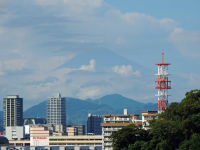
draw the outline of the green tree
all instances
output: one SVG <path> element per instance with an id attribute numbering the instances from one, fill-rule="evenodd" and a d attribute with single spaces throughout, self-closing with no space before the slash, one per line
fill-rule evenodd
<path id="1" fill-rule="evenodd" d="M 196 150 L 200 149 L 200 94 L 200 90 L 192 90 L 186 93 L 185 98 L 179 103 L 173 103 L 162 113 L 158 115 L 158 119 L 150 121 L 150 130 L 146 131 L 133 125 L 125 127 L 118 131 L 113 133 L 112 136 L 113 146 L 114 150 L 145 150 Z"/>
<path id="2" fill-rule="evenodd" d="M 116 150 L 128 149 L 129 144 L 135 143 L 137 141 L 148 141 L 150 139 L 149 136 L 148 131 L 141 129 L 133 124 L 129 125 L 124 127 L 120 130 L 112 133 L 111 137 L 113 146 L 113 149 Z"/>

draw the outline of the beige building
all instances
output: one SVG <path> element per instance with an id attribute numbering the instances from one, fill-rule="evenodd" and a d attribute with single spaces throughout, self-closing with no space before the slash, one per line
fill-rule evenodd
<path id="1" fill-rule="evenodd" d="M 142 111 L 142 128 L 146 130 L 149 129 L 150 129 L 149 126 L 149 121 L 155 119 L 156 119 L 157 115 L 158 115 L 157 111 Z"/>
<path id="2" fill-rule="evenodd" d="M 9 140 L 9 145 L 12 146 L 30 146 L 30 140 L 26 139 L 28 140 Z"/>
<path id="3" fill-rule="evenodd" d="M 82 135 L 84 136 L 50 136 L 49 139 L 49 145 L 52 146 L 60 145 L 73 146 L 102 146 L 102 136 L 100 135 L 90 135 L 92 136 L 86 135 Z"/>
<path id="4" fill-rule="evenodd" d="M 30 146 L 48 146 L 49 144 L 49 140 L 50 132 L 47 127 L 40 126 L 38 127 L 31 127 L 30 130 Z"/>
<path id="5" fill-rule="evenodd" d="M 69 127 L 67 127 L 67 135 L 69 136 L 73 136 L 78 135 L 78 131 L 77 127 L 71 126 Z"/>
<path id="6" fill-rule="evenodd" d="M 117 131 L 123 127 L 132 124 L 134 124 L 138 126 L 141 126 L 142 124 L 141 120 L 139 120 L 139 115 L 129 114 L 128 113 L 127 109 L 124 109 L 124 114 L 114 115 L 104 115 L 104 123 L 101 123 L 102 129 L 102 134 L 103 138 L 102 147 L 103 150 L 112 150 L 112 143 L 110 137 L 113 131 Z"/>
<path id="7" fill-rule="evenodd" d="M 94 146 L 92 147 L 98 146 L 102 146 L 102 136 L 100 135 L 96 136 L 98 135 L 93 136 L 95 135 L 90 136 L 86 135 L 80 136 L 61 136 L 57 134 L 58 135 L 52 135 L 49 130 L 48 131 L 46 127 L 31 127 L 30 130 L 30 146 L 56 146 L 60 145 L 71 146 Z"/>

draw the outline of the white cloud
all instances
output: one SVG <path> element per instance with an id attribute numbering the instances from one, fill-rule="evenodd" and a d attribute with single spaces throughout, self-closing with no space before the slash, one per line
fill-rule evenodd
<path id="1" fill-rule="evenodd" d="M 5 73 L 0 71 L 0 76 L 6 75 L 5 74 Z"/>
<path id="2" fill-rule="evenodd" d="M 121 45 L 121 44 L 125 44 L 126 40 L 122 37 L 118 37 L 116 40 L 116 44 Z"/>
<path id="3" fill-rule="evenodd" d="M 131 65 L 123 65 L 121 66 L 114 66 L 112 69 L 114 72 L 124 76 L 132 76 L 130 75 L 140 76 L 140 72 L 138 71 L 136 71 L 134 72 Z"/>
<path id="4" fill-rule="evenodd" d="M 95 71 L 95 67 L 96 63 L 94 59 L 91 59 L 89 65 L 83 65 L 79 68 L 81 69 L 79 70 L 88 71 L 94 72 Z"/>
<path id="5" fill-rule="evenodd" d="M 100 87 L 96 86 L 92 86 L 92 87 L 81 88 L 77 96 L 83 99 L 90 98 L 95 98 L 101 95 L 102 95 L 102 89 L 101 91 Z"/>
<path id="6" fill-rule="evenodd" d="M 84 36 L 83 37 L 79 37 L 71 38 L 64 40 L 67 42 L 75 43 L 86 44 L 95 44 L 93 43 L 98 44 L 102 44 L 103 42 L 104 41 L 98 38 L 91 37 L 87 36 L 88 37 Z"/>
<path id="7" fill-rule="evenodd" d="M 68 57 L 64 56 L 55 56 L 48 58 L 44 61 L 43 59 L 38 61 L 37 64 L 40 70 L 44 71 L 45 70 L 49 71 L 53 69 L 55 69 L 61 65 L 65 63 L 67 63 L 67 61 L 71 60 L 74 56 L 73 54 L 71 55 L 66 56 Z"/>
<path id="8" fill-rule="evenodd" d="M 85 7 L 92 8 L 90 7 L 94 8 L 97 8 L 102 6 L 103 0 L 64 0 L 64 3 L 68 5 L 72 5 L 76 6 Z"/>
<path id="9" fill-rule="evenodd" d="M 62 0 L 36 0 L 36 3 L 39 5 L 47 6 L 50 5 L 55 5 L 59 3 L 60 2 L 62 2 Z"/>
<path id="10" fill-rule="evenodd" d="M 13 71 L 19 71 L 25 68 L 26 66 L 26 62 L 27 64 L 26 60 L 20 59 L 15 59 L 11 60 L 7 60 L 2 63 L 3 64 L 3 68 L 6 70 Z"/>
<path id="11" fill-rule="evenodd" d="M 69 17 L 81 18 L 81 17 L 93 14 L 97 8 L 101 7 L 103 4 L 103 0 L 36 0 L 36 2 L 38 5 L 45 6 L 50 6 L 54 7 L 53 9 L 55 10 L 55 7 L 60 9 L 58 10 L 63 12 L 61 14 L 61 15 Z"/>
<path id="12" fill-rule="evenodd" d="M 185 74 L 187 73 L 182 73 L 177 75 L 182 78 L 185 82 L 182 83 L 184 84 L 183 87 L 191 88 L 189 89 L 195 89 L 195 88 L 199 89 L 200 83 L 200 82 L 197 81 L 200 81 L 200 74 L 195 73 L 191 73 Z"/>
<path id="13" fill-rule="evenodd" d="M 173 43 L 175 46 L 183 55 L 188 56 L 192 58 L 200 58 L 200 31 L 185 31 L 185 30 L 181 28 L 177 28 L 170 34 L 169 39 L 169 41 Z"/>
<path id="14" fill-rule="evenodd" d="M 148 29 L 150 26 L 151 28 L 158 27 L 168 29 L 172 29 L 178 24 L 175 21 L 169 18 L 157 19 L 152 16 L 141 13 L 132 12 L 123 14 L 119 12 L 118 13 L 121 19 L 128 23 L 129 24 L 136 26 L 139 26 L 143 27 L 147 25 L 148 25 Z"/>
<path id="15" fill-rule="evenodd" d="M 36 0 L 36 2 L 37 4 L 46 6 L 49 5 L 64 4 L 66 4 L 68 6 L 75 6 L 82 7 L 86 7 L 91 8 L 89 7 L 96 8 L 102 6 L 103 0 Z"/>
<path id="16" fill-rule="evenodd" d="M 0 0 L 0 13 L 1 11 L 2 10 L 4 9 L 2 9 L 1 8 L 3 4 L 5 1 L 6 0 Z"/>
<path id="17" fill-rule="evenodd" d="M 56 91 L 60 91 L 69 96 L 76 97 L 77 95 L 82 98 L 100 96 L 110 93 L 123 93 L 137 99 L 144 99 L 144 94 L 152 94 L 150 84 L 144 84 L 147 79 L 137 78 L 124 78 L 124 76 L 140 76 L 140 72 L 130 65 L 119 65 L 112 68 L 113 73 L 107 72 L 95 73 L 97 60 L 92 59 L 88 64 L 82 64 L 75 68 L 69 68 L 73 66 L 66 67 L 68 68 L 54 69 L 70 60 L 69 54 L 73 53 L 84 52 L 85 50 L 103 47 L 107 49 L 116 50 L 119 55 L 127 56 L 133 60 L 141 58 L 136 55 L 141 49 L 142 53 L 149 51 L 153 54 L 147 57 L 154 59 L 153 52 L 155 55 L 155 49 L 169 41 L 165 40 L 173 30 L 177 23 L 173 20 L 169 18 L 163 18 L 159 19 L 155 17 L 146 14 L 133 12 L 127 13 L 123 13 L 119 10 L 115 10 L 105 4 L 104 0 L 34 0 L 39 6 L 32 5 L 31 1 L 27 3 L 26 0 L 20 3 L 23 7 L 18 8 L 18 2 L 13 1 L 11 4 L 7 3 L 6 11 L 0 15 L 0 32 L 1 58 L 0 71 L 1 93 L 11 94 L 19 92 L 24 93 L 28 99 L 38 99 L 49 96 Z M 9 70 L 15 71 L 24 69 L 25 68 L 32 70 L 26 74 L 2 76 Z M 186 35 L 171 34 L 174 42 L 178 36 L 179 40 L 175 43 L 182 43 L 180 39 L 187 35 L 183 29 L 182 32 Z M 10 82 L 14 83 L 12 85 L 6 84 Z M 82 71 L 90 71 L 93 73 L 84 72 Z M 21 58 L 27 59 L 23 62 Z M 104 66 L 99 67 L 106 67 L 106 61 Z M 56 79 L 49 79 L 51 77 Z"/>
<path id="18" fill-rule="evenodd" d="M 4 31 L 3 28 L 0 27 L 0 33 L 1 35 Z"/>

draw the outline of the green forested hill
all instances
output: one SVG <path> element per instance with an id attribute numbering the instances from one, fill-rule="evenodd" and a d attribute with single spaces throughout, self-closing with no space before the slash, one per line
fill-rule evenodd
<path id="1" fill-rule="evenodd" d="M 175 102 L 170 105 L 163 113 L 159 114 L 157 119 L 150 121 L 150 130 L 145 130 L 140 128 L 133 125 L 127 126 L 118 131 L 113 133 L 112 138 L 114 150 L 154 150 L 199 150 L 200 148 L 200 94 L 200 90 L 193 90 L 186 93 L 185 98 L 179 103 Z"/>

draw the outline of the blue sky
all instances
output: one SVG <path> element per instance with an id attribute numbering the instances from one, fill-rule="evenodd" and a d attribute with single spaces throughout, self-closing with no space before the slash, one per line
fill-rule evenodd
<path id="1" fill-rule="evenodd" d="M 89 98 L 98 98 L 107 94 L 117 93 L 142 102 L 158 102 L 155 96 L 154 84 L 156 69 L 155 63 L 161 62 L 161 53 L 164 52 L 166 62 L 170 62 L 169 73 L 171 74 L 172 86 L 169 101 L 180 101 L 184 96 L 185 92 L 200 87 L 200 70 L 198 69 L 200 65 L 200 34 L 199 1 L 195 0 L 191 2 L 186 0 L 168 1 L 160 0 L 144 1 L 128 0 L 124 1 L 118 0 L 26 0 L 17 1 L 5 0 L 0 0 L 0 93 L 2 98 L 7 95 L 18 94 L 25 99 L 25 108 L 42 101 L 58 92 L 67 97 L 75 97 L 84 99 Z"/>
<path id="2" fill-rule="evenodd" d="M 123 13 L 130 12 L 135 12 L 144 13 L 153 16 L 160 19 L 163 18 L 170 18 L 179 22 L 180 25 L 186 29 L 190 29 L 194 30 L 195 29 L 199 29 L 199 27 L 200 23 L 198 18 L 199 8 L 200 2 L 197 0 L 190 1 L 184 0 L 175 0 L 177 1 L 171 0 L 166 1 L 164 0 L 151 0 L 153 1 L 143 0 L 139 1 L 135 0 L 127 0 L 123 4 L 121 0 L 107 0 L 105 1 L 114 7 L 121 10 Z"/>

